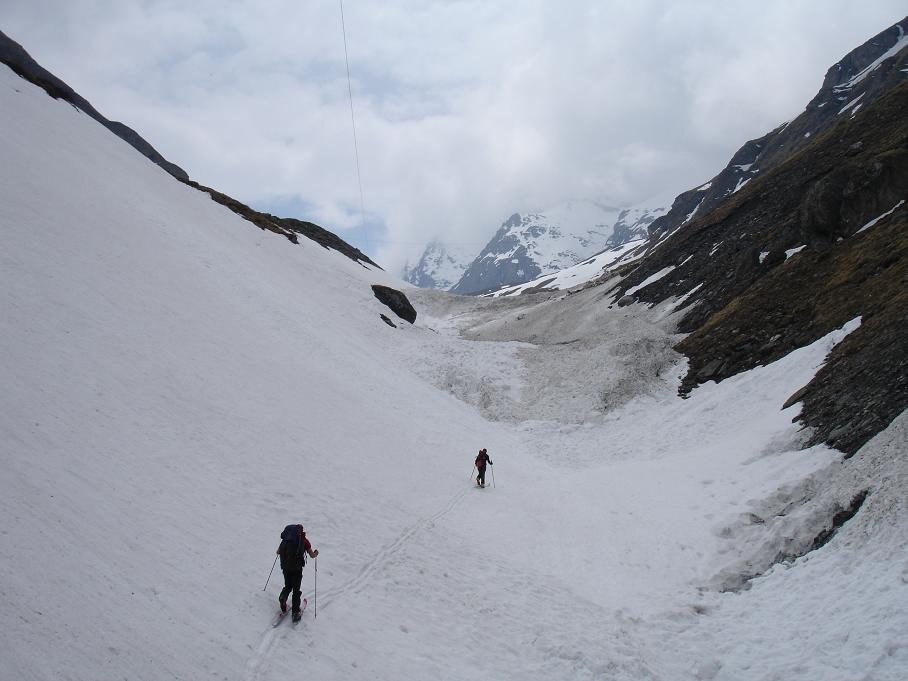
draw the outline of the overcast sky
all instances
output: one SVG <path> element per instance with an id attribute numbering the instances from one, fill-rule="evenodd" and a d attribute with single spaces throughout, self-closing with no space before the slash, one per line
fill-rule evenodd
<path id="1" fill-rule="evenodd" d="M 511 213 L 545 209 L 566 198 L 587 198 L 611 205 L 628 205 L 697 186 L 721 169 L 740 145 L 797 115 L 819 88 L 826 69 L 852 49 L 906 15 L 906 0 L 627 0 L 621 1 L 343 0 L 366 223 L 361 225 L 339 0 L 161 0 L 0 0 L 0 28 L 109 118 L 129 124 L 193 178 L 263 210 L 317 222 L 360 247 L 395 274 L 433 238 L 475 246 L 476 254 Z"/>

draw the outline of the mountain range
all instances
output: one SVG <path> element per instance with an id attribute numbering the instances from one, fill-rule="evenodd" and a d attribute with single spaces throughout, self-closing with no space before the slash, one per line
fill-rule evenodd
<path id="1" fill-rule="evenodd" d="M 541 275 L 555 272 L 574 265 L 607 248 L 612 248 L 646 237 L 648 225 L 668 211 L 668 204 L 657 199 L 631 208 L 615 208 L 584 200 L 569 200 L 543 211 L 514 214 L 504 221 L 494 235 L 479 253 L 465 246 L 454 248 L 436 240 L 429 244 L 415 265 L 404 267 L 403 280 L 416 286 L 450 291 L 457 294 L 473 295 L 497 290 L 505 286 L 527 282 Z"/>
<path id="2" fill-rule="evenodd" d="M 404 271 L 404 279 L 416 286 L 449 290 L 456 293 L 510 295 L 516 292 L 537 291 L 548 286 L 575 285 L 584 279 L 591 270 L 587 258 L 602 253 L 598 263 L 608 268 L 640 256 L 696 216 L 711 212 L 754 180 L 798 153 L 844 116 L 852 117 L 903 78 L 902 58 L 907 39 L 904 24 L 899 22 L 852 51 L 828 70 L 818 93 L 807 105 L 803 113 L 760 138 L 748 141 L 734 154 L 724 169 L 708 182 L 684 192 L 670 201 L 656 201 L 647 206 L 621 211 L 616 221 L 607 226 L 608 216 L 585 217 L 578 220 L 565 219 L 556 208 L 554 220 L 545 214 L 515 215 L 505 222 L 480 254 L 468 262 L 460 258 L 449 259 L 451 266 L 447 277 L 437 281 L 426 268 L 439 244 L 434 241 L 417 265 Z M 566 234 L 577 242 L 580 248 L 565 249 L 561 258 L 548 258 L 552 250 L 558 251 Z M 648 239 L 629 254 L 622 249 L 620 262 L 608 254 L 618 254 L 617 247 L 642 238 Z M 454 284 L 450 273 L 462 271 L 461 278 Z M 579 269 L 554 276 L 557 271 L 570 269 L 579 264 Z"/>

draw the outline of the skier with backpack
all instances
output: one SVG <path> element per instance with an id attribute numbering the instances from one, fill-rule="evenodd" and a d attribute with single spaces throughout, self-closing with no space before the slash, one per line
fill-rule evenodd
<path id="1" fill-rule="evenodd" d="M 485 474 L 487 465 L 493 465 L 493 464 L 485 448 L 482 448 L 474 461 L 478 472 L 476 480 L 478 486 L 485 487 Z"/>
<path id="2" fill-rule="evenodd" d="M 282 613 L 287 612 L 287 599 L 292 590 L 292 622 L 298 622 L 301 617 L 301 585 L 303 568 L 306 562 L 306 555 L 314 559 L 320 554 L 317 549 L 313 550 L 311 544 L 307 538 L 302 524 L 287 525 L 281 534 L 281 542 L 276 552 L 280 557 L 281 568 L 284 576 L 284 587 L 279 596 L 279 603 Z"/>

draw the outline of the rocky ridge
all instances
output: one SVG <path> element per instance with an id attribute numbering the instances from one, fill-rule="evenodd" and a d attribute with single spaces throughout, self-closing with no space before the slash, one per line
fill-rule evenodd
<path id="1" fill-rule="evenodd" d="M 186 180 L 189 176 L 182 168 L 164 158 L 156 149 L 136 132 L 123 123 L 109 120 L 102 115 L 87 101 L 64 82 L 39 65 L 22 46 L 0 31 L 0 62 L 4 63 L 22 78 L 42 88 L 52 97 L 66 101 L 95 120 L 132 146 L 143 155 L 178 179 Z"/>
<path id="2" fill-rule="evenodd" d="M 904 58 L 892 60 L 908 43 L 908 21 L 903 20 L 882 32 L 851 52 L 827 71 L 821 88 L 799 116 L 757 139 L 748 141 L 737 151 L 724 169 L 709 181 L 678 196 L 667 214 L 653 222 L 649 233 L 658 241 L 699 215 L 705 215 L 733 196 L 754 179 L 779 165 L 813 142 L 817 136 L 837 124 L 843 115 L 851 116 L 904 79 L 903 64 Z"/>
<path id="3" fill-rule="evenodd" d="M 298 243 L 297 235 L 302 235 L 325 247 L 342 253 L 355 261 L 381 268 L 364 254 L 331 232 L 313 223 L 292 218 L 282 218 L 257 211 L 227 195 L 193 181 L 183 169 L 166 159 L 135 131 L 121 122 L 111 121 L 104 117 L 85 99 L 64 82 L 39 65 L 20 44 L 0 32 L 0 60 L 22 78 L 40 87 L 52 97 L 66 101 L 92 118 L 129 144 L 147 158 L 161 167 L 175 178 L 193 188 L 206 193 L 215 201 L 227 207 L 262 229 L 281 234 L 293 243 Z"/>
<path id="4" fill-rule="evenodd" d="M 812 428 L 811 442 L 823 441 L 852 454 L 908 406 L 908 256 L 908 59 L 907 18 L 853 51 L 830 69 L 821 89 L 800 117 L 756 142 L 748 143 L 711 184 L 680 195 L 668 216 L 653 223 L 649 254 L 622 269 L 627 276 L 613 290 L 613 301 L 655 303 L 685 298 L 678 329 L 690 335 L 677 347 L 690 358 L 690 367 L 681 389 L 685 394 L 704 381 L 719 380 L 779 358 L 860 316 L 863 324 L 834 350 L 822 371 L 792 400 L 804 403 L 799 420 Z"/>

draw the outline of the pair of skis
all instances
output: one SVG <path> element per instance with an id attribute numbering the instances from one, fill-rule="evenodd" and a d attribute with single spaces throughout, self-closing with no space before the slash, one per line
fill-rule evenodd
<path id="1" fill-rule="evenodd" d="M 277 615 L 272 623 L 272 627 L 277 627 L 285 618 L 290 611 L 279 611 Z M 308 604 L 308 599 L 303 597 L 300 612 L 300 618 L 293 622 L 294 626 L 298 623 L 306 609 Z"/>

